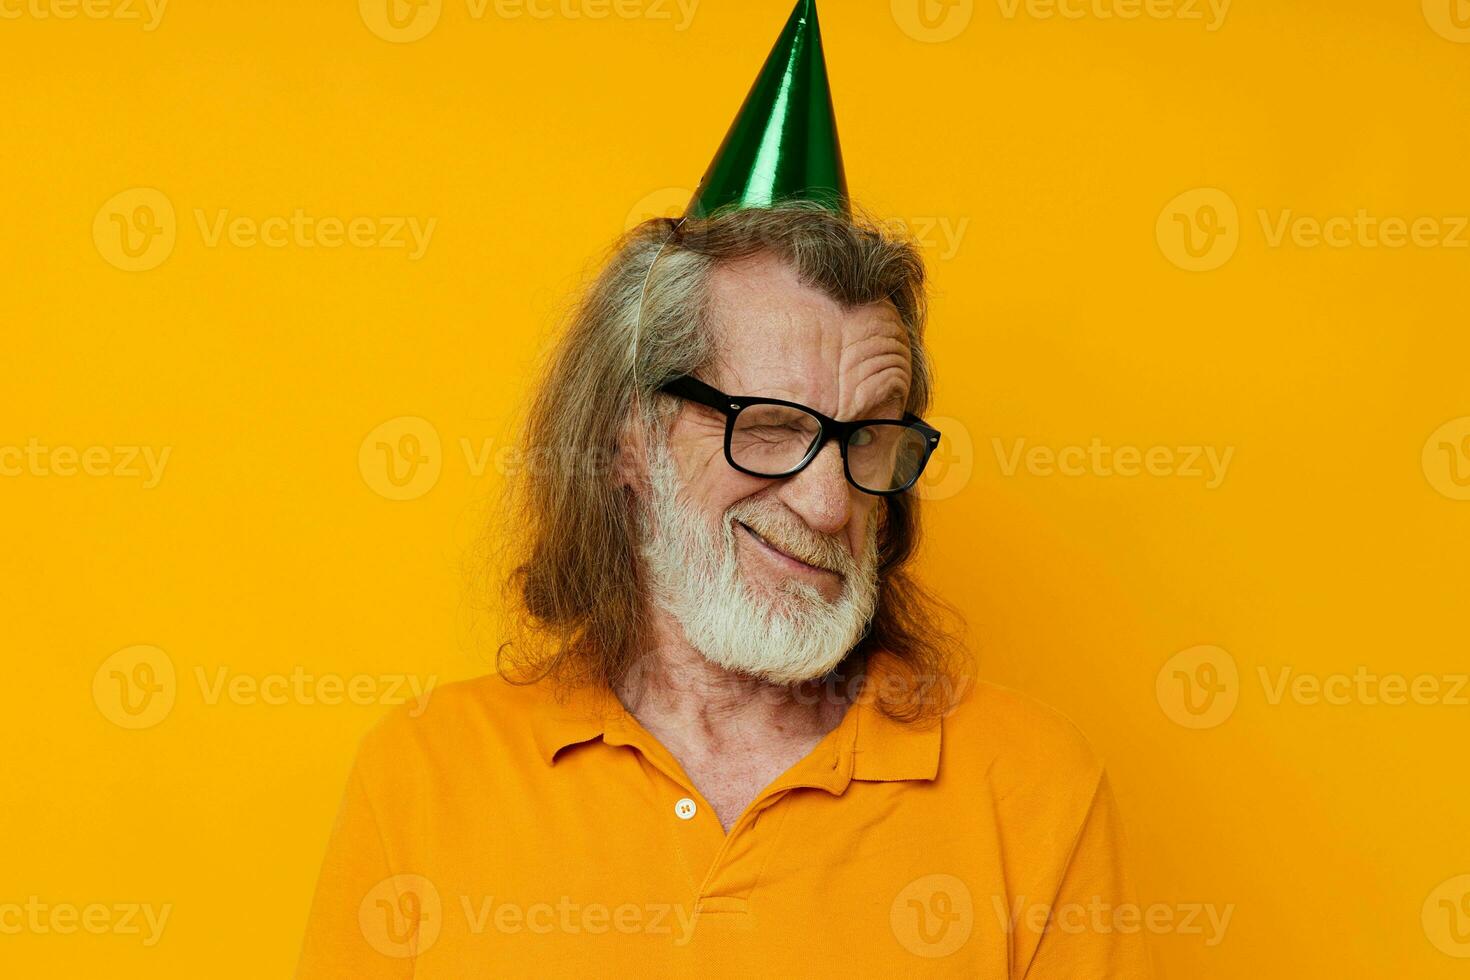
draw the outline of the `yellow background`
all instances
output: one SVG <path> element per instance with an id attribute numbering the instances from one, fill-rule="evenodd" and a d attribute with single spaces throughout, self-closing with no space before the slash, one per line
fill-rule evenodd
<path id="1" fill-rule="evenodd" d="M 273 977 L 288 975 L 355 741 L 385 707 L 211 693 L 217 678 L 458 679 L 485 671 L 463 561 L 499 477 L 532 361 L 605 245 L 640 213 L 675 210 L 694 186 L 790 7 L 786 0 L 702 0 L 687 23 L 673 3 L 629 0 L 597 19 L 577 0 L 495 9 L 453 0 L 397 11 L 421 38 L 401 41 L 375 4 L 173 0 L 150 31 L 142 2 L 80 9 L 61 0 L 3 0 L 0 63 L 7 94 L 0 188 L 3 328 L 0 447 L 107 449 L 69 477 L 66 451 L 0 476 L 5 686 L 0 903 L 171 905 L 160 942 L 129 934 L 0 934 L 0 974 Z M 1162 977 L 1452 977 L 1470 968 L 1470 918 L 1457 910 L 1470 870 L 1465 758 L 1470 706 L 1461 703 L 1322 703 L 1272 692 L 1283 670 L 1320 679 L 1356 671 L 1442 679 L 1445 695 L 1467 667 L 1466 585 L 1470 411 L 1464 296 L 1470 153 L 1470 22 L 1447 1 L 1237 0 L 1220 21 L 1202 0 L 1138 4 L 966 3 L 828 3 L 823 22 L 850 183 L 862 203 L 926 236 L 937 291 L 931 337 L 940 372 L 936 413 L 950 451 L 928 476 L 927 575 L 966 612 L 984 676 L 1032 693 L 1076 719 L 1111 765 L 1144 904 L 1234 908 L 1223 942 L 1177 930 L 1152 940 Z M 221 211 L 254 221 L 304 215 L 436 222 L 424 254 L 358 244 L 269 247 L 205 235 Z M 1218 486 L 1192 475 L 1075 475 L 1004 463 L 1015 446 L 1086 447 L 1095 436 L 1106 447 L 1210 447 L 1233 454 Z M 1449 244 L 1388 247 L 1357 234 L 1337 248 L 1269 234 L 1286 210 L 1294 217 L 1432 218 Z M 110 686 L 138 646 L 174 678 L 162 718 L 131 730 Z M 1226 706 L 1200 716 L 1183 699 L 1205 657 Z M 115 215 L 163 230 L 138 260 L 119 252 Z M 170 454 L 156 487 L 123 464 L 129 445 Z M 403 488 L 389 480 L 379 442 L 424 458 Z M 1192 257 L 1177 236 L 1188 225 L 1218 244 Z"/>

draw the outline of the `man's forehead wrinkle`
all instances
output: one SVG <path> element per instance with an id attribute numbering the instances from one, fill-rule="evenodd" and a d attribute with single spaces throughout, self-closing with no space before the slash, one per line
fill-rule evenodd
<path id="1" fill-rule="evenodd" d="M 884 333 L 861 336 L 843 349 L 842 375 L 856 380 L 848 389 L 849 401 L 842 408 L 853 416 L 888 405 L 890 398 L 907 399 L 911 376 L 910 353 L 906 342 L 891 334 Z"/>
<path id="2" fill-rule="evenodd" d="M 854 411 L 875 409 L 892 404 L 902 404 L 907 400 L 909 384 L 906 362 L 897 359 L 896 354 L 893 361 L 861 382 L 854 391 L 853 400 Z"/>
<path id="3" fill-rule="evenodd" d="M 776 398 L 805 404 L 832 417 L 854 418 L 908 397 L 911 365 L 908 338 L 901 317 L 890 303 L 845 304 L 796 278 L 791 270 L 758 261 L 744 261 L 718 267 L 714 322 L 720 334 L 712 384 L 733 395 Z"/>

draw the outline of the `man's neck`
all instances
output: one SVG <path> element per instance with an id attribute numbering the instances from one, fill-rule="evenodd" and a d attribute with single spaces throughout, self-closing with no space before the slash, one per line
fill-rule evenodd
<path id="1" fill-rule="evenodd" d="M 629 712 L 671 753 L 715 809 L 727 831 L 745 808 L 776 777 L 809 753 L 817 743 L 840 723 L 849 705 L 843 687 L 819 682 L 789 687 L 740 676 L 710 662 L 677 632 L 667 633 L 635 666 L 616 693 Z"/>

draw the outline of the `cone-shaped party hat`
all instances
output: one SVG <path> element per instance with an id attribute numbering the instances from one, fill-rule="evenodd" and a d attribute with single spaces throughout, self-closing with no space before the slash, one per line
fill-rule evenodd
<path id="1" fill-rule="evenodd" d="M 798 1 L 686 210 L 686 217 L 703 217 L 724 206 L 759 208 L 792 199 L 817 201 L 837 211 L 849 211 L 846 182 L 816 9 L 815 0 Z"/>

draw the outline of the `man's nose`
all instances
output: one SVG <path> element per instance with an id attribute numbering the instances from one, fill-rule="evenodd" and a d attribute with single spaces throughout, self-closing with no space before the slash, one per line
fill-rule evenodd
<path id="1" fill-rule="evenodd" d="M 786 479 L 779 495 L 784 503 L 815 532 L 831 535 L 844 529 L 852 516 L 854 488 L 846 480 L 839 445 L 834 440 L 828 442 L 802 471 Z"/>

